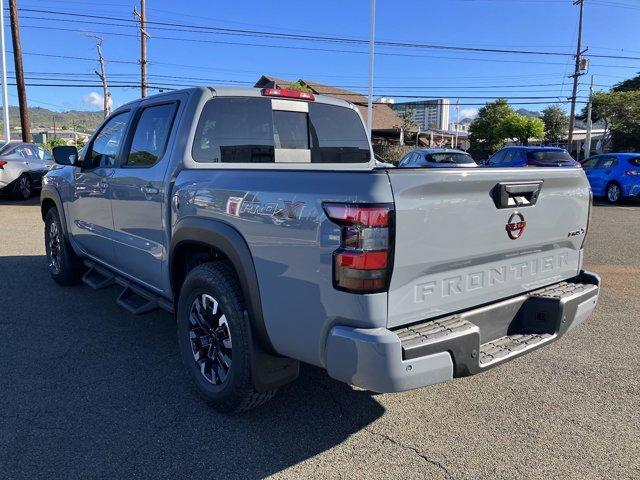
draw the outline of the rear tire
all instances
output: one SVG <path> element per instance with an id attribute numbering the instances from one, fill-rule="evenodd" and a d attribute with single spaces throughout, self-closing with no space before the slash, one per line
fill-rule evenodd
<path id="1" fill-rule="evenodd" d="M 177 328 L 179 345 L 183 362 L 201 394 L 215 410 L 225 413 L 230 413 L 251 409 L 265 402 L 274 396 L 276 391 L 259 392 L 253 387 L 251 360 L 253 353 L 251 330 L 245 311 L 243 295 L 234 270 L 229 264 L 223 261 L 200 264 L 189 273 L 181 289 L 177 312 Z"/>
<path id="2" fill-rule="evenodd" d="M 18 200 L 27 200 L 32 197 L 33 191 L 33 185 L 30 177 L 26 174 L 22 174 L 16 181 L 13 194 L 14 198 Z"/>
<path id="3" fill-rule="evenodd" d="M 606 190 L 605 195 L 609 203 L 614 204 L 619 204 L 623 201 L 623 196 L 622 191 L 620 185 L 616 182 L 612 182 L 607 186 Z"/>
<path id="4" fill-rule="evenodd" d="M 59 284 L 65 286 L 76 284 L 80 281 L 83 269 L 82 260 L 76 255 L 64 234 L 58 212 L 56 207 L 52 207 L 47 212 L 45 218 L 45 244 L 48 266 L 51 277 Z"/>

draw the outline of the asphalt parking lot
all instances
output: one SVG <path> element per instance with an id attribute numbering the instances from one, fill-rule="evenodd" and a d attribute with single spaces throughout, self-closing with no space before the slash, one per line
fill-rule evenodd
<path id="1" fill-rule="evenodd" d="M 376 395 L 338 383 L 316 368 L 304 367 L 300 379 L 283 389 L 272 402 L 241 416 L 219 416 L 198 398 L 180 363 L 172 318 L 164 312 L 135 317 L 116 306 L 116 290 L 93 291 L 84 286 L 62 288 L 50 281 L 46 268 L 38 201 L 22 203 L 0 200 L 0 479 L 44 478 L 314 478 L 541 478 L 619 479 L 640 477 L 640 362 L 637 358 L 640 338 L 640 205 L 594 207 L 584 266 L 602 275 L 604 285 L 599 307 L 590 321 L 554 344 L 484 374 L 402 394 Z"/>

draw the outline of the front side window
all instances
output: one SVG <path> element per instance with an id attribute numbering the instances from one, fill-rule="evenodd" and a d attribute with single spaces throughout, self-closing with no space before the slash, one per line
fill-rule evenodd
<path id="1" fill-rule="evenodd" d="M 208 102 L 205 106 L 197 126 L 192 149 L 192 156 L 196 162 L 251 163 L 275 163 L 275 149 L 310 150 L 311 163 L 341 163 L 368 162 L 370 158 L 369 142 L 360 118 L 351 108 L 308 102 L 308 112 L 273 110 L 271 98 L 218 98 Z"/>
<path id="2" fill-rule="evenodd" d="M 148 107 L 143 110 L 139 117 L 129 152 L 127 157 L 126 166 L 131 167 L 149 167 L 155 164 L 163 153 L 170 133 L 176 104 L 172 103 Z"/>
<path id="3" fill-rule="evenodd" d="M 595 167 L 600 157 L 595 156 L 597 157 L 592 157 L 586 160 L 582 163 L 583 168 L 591 168 Z"/>
<path id="4" fill-rule="evenodd" d="M 120 146 L 123 139 L 130 114 L 129 112 L 123 112 L 112 117 L 104 126 L 94 140 L 92 144 L 91 149 L 85 163 L 87 168 L 111 167 L 115 165 Z"/>
<path id="5" fill-rule="evenodd" d="M 505 154 L 505 150 L 501 150 L 503 151 L 500 151 L 495 154 L 490 158 L 488 163 L 491 165 L 499 165 L 502 161 L 503 158 Z"/>

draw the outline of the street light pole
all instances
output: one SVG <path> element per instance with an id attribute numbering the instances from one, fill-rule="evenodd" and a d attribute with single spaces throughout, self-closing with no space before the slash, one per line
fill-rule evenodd
<path id="1" fill-rule="evenodd" d="M 585 141 L 585 159 L 590 156 L 592 139 L 592 100 L 594 89 L 594 74 L 591 77 L 589 100 L 587 108 L 587 127 Z"/>
<path id="2" fill-rule="evenodd" d="M 373 100 L 374 62 L 375 48 L 375 16 L 376 0 L 371 0 L 370 36 L 369 49 L 369 74 L 368 97 L 368 102 L 367 123 L 369 138 L 371 141 L 372 135 Z"/>
<path id="3" fill-rule="evenodd" d="M 7 76 L 4 29 L 4 1 L 0 0 L 0 52 L 2 92 L 3 120 L 4 141 L 9 143 L 10 139 L 9 109 L 8 96 Z"/>

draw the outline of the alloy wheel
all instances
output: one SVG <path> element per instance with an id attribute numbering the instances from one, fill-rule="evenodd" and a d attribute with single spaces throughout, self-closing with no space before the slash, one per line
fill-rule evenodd
<path id="1" fill-rule="evenodd" d="M 49 225 L 48 232 L 49 261 L 49 266 L 53 273 L 58 274 L 61 269 L 61 239 L 59 230 L 56 222 L 52 221 Z"/>
<path id="2" fill-rule="evenodd" d="M 30 179 L 26 176 L 23 176 L 19 179 L 18 184 L 18 188 L 19 192 L 22 197 L 22 198 L 26 199 L 30 198 L 32 192 L 32 188 Z"/>
<path id="3" fill-rule="evenodd" d="M 189 315 L 189 333 L 192 353 L 195 361 L 199 365 L 201 374 L 209 382 L 215 385 L 223 385 L 228 378 L 232 363 L 232 343 L 229 325 L 220 304 L 211 295 L 201 294 L 193 301 Z"/>
<path id="4" fill-rule="evenodd" d="M 610 185 L 607 191 L 607 196 L 608 200 L 612 203 L 616 203 L 619 200 L 620 196 L 620 188 L 617 184 L 613 184 L 611 185 Z"/>

